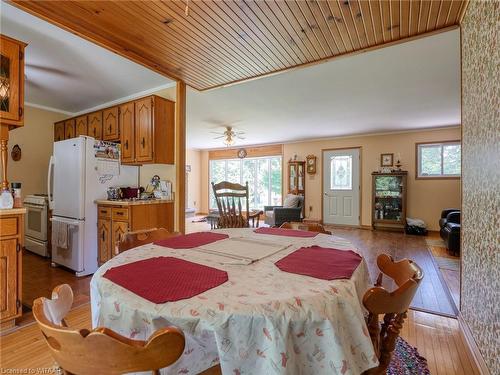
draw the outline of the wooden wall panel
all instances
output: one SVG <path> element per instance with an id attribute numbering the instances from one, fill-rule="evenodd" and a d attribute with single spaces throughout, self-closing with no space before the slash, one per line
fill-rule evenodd
<path id="1" fill-rule="evenodd" d="M 247 152 L 247 157 L 255 157 L 274 156 L 283 154 L 283 145 L 279 144 L 280 145 L 259 146 L 251 147 L 244 147 Z M 231 159 L 238 158 L 237 152 L 241 147 L 239 148 L 231 148 L 212 150 L 208 151 L 209 160 L 222 159 Z"/>

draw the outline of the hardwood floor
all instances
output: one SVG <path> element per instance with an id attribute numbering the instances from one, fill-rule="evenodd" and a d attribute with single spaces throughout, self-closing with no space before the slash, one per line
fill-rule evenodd
<path id="1" fill-rule="evenodd" d="M 427 358 L 428 364 L 431 374 L 436 375 L 475 375 L 479 373 L 468 349 L 460 334 L 457 320 L 417 311 L 409 310 L 408 317 L 402 331 L 402 337 L 412 345 L 417 347 L 421 355 Z M 39 330 L 37 325 L 30 325 L 8 335 L 0 337 L 0 369 L 42 369 L 52 367 L 54 362 Z M 86 304 L 72 310 L 67 319 L 69 326 L 77 328 L 87 328 L 91 327 L 90 305 Z"/>
<path id="2" fill-rule="evenodd" d="M 351 229 L 331 227 L 327 227 L 333 234 L 350 240 L 361 253 L 367 262 L 372 280 L 375 280 L 379 272 L 376 263 L 377 256 L 382 253 L 387 253 L 396 259 L 407 258 L 414 260 L 424 271 L 424 278 L 412 302 L 411 307 L 419 310 L 441 314 L 447 316 L 456 317 L 458 312 L 455 307 L 448 289 L 443 280 L 425 241 L 425 237 L 404 234 L 396 232 L 377 231 L 358 229 Z M 387 288 L 391 285 L 385 285 Z"/>
<path id="3" fill-rule="evenodd" d="M 50 267 L 51 260 L 42 257 L 23 249 L 23 289 L 22 303 L 26 306 L 31 307 L 34 299 L 43 296 L 50 297 L 54 287 L 64 283 L 69 284 L 73 290 L 75 298 L 75 305 L 79 305 L 89 302 L 90 298 L 90 291 L 89 285 L 91 276 L 81 277 L 76 277 L 74 273 L 61 267 Z"/>

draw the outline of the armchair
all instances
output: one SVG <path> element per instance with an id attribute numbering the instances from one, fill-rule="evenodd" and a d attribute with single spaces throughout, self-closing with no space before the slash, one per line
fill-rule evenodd
<path id="1" fill-rule="evenodd" d="M 460 210 L 456 209 L 446 209 L 442 211 L 441 218 L 439 221 L 440 229 L 440 235 L 443 240 L 446 244 L 447 249 L 453 254 L 458 256 L 460 252 L 460 241 L 461 219 L 461 214 Z"/>
<path id="2" fill-rule="evenodd" d="M 297 197 L 297 202 L 295 206 L 289 207 L 288 208 L 287 199 L 285 199 L 285 204 L 282 206 L 264 206 L 265 219 L 265 223 L 269 225 L 278 227 L 287 222 L 301 222 L 303 218 L 302 216 L 304 197 L 300 195 L 292 197 Z M 292 196 L 289 195 L 287 198 Z"/>

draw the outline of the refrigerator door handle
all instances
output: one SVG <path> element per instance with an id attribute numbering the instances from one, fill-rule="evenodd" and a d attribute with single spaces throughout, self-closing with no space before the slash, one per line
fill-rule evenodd
<path id="1" fill-rule="evenodd" d="M 52 172 L 54 163 L 54 156 L 51 156 L 49 161 L 48 172 L 47 183 L 48 193 L 47 191 L 48 197 L 48 201 L 49 209 L 53 209 L 53 197 L 51 193 L 52 188 L 51 179 Z"/>

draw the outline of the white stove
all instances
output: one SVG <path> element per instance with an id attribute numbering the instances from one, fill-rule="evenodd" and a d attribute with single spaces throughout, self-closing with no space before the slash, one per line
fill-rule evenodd
<path id="1" fill-rule="evenodd" d="M 25 248 L 28 250 L 45 257 L 49 257 L 48 246 L 48 236 L 47 232 L 48 214 L 48 199 L 47 195 L 39 194 L 27 195 L 23 202 L 26 209 L 27 210 L 25 222 Z"/>

